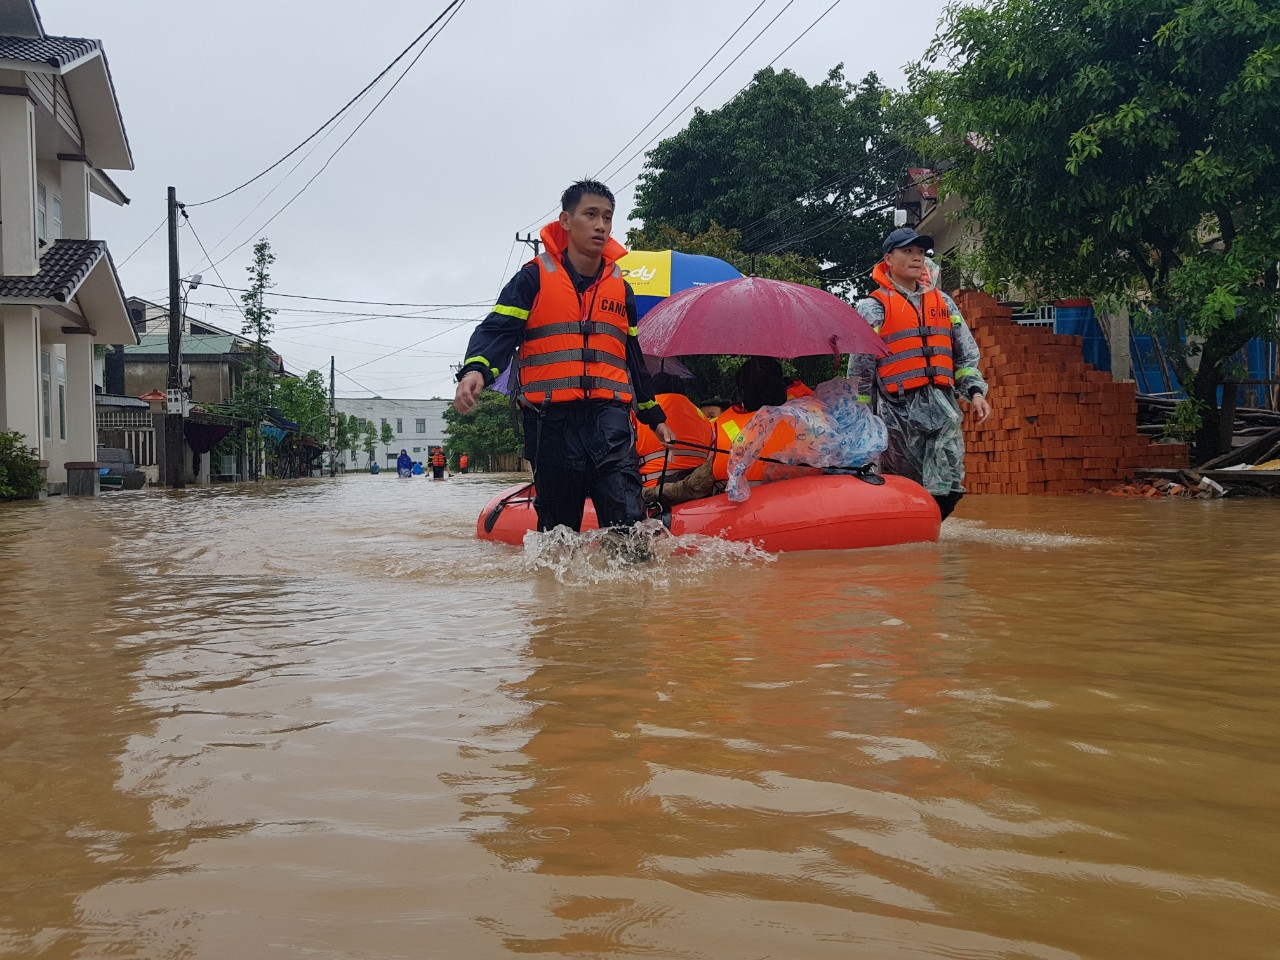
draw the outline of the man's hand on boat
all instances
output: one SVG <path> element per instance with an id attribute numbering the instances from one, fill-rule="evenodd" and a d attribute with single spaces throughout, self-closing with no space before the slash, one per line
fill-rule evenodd
<path id="1" fill-rule="evenodd" d="M 673 446 L 677 441 L 677 437 L 673 430 L 664 421 L 653 428 L 655 435 L 663 445 L 669 448 Z"/>
<path id="2" fill-rule="evenodd" d="M 454 407 L 460 414 L 468 414 L 476 405 L 478 398 L 485 389 L 484 375 L 477 371 L 473 370 L 463 376 L 458 383 L 455 394 Z"/>

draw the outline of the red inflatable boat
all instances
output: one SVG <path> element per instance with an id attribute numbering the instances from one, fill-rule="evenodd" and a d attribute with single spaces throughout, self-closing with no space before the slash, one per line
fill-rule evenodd
<path id="1" fill-rule="evenodd" d="M 670 530 L 675 535 L 697 534 L 735 541 L 748 541 L 768 551 L 839 550 L 937 541 L 941 523 L 938 505 L 920 485 L 898 476 L 887 476 L 884 483 L 876 486 L 850 475 L 815 475 L 782 480 L 753 487 L 749 500 L 736 504 L 723 494 L 674 506 L 671 511 Z M 477 520 L 477 536 L 484 540 L 520 545 L 528 531 L 538 528 L 531 484 L 510 487 L 489 501 Z M 588 499 L 582 526 L 585 531 L 598 526 L 594 511 Z"/>

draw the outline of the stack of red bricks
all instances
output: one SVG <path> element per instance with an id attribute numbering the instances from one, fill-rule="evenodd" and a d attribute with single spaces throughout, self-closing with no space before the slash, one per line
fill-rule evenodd
<path id="1" fill-rule="evenodd" d="M 1011 310 L 984 293 L 963 290 L 955 298 L 981 349 L 981 370 L 991 389 L 992 416 L 981 426 L 971 417 L 965 416 L 966 488 L 974 493 L 1074 493 L 1096 488 L 1107 489 L 1149 467 L 1185 468 L 1188 463 L 1188 448 L 1183 444 L 1155 443 L 1137 432 L 1137 404 L 1133 382 L 1117 382 L 1084 362 L 1080 337 L 1055 334 L 1043 328 L 1021 326 L 1011 320 Z"/>

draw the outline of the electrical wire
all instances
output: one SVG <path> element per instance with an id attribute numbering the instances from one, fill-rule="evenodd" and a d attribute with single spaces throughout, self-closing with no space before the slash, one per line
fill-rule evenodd
<path id="1" fill-rule="evenodd" d="M 371 300 L 347 299 L 281 293 L 274 291 L 268 291 L 266 296 L 294 299 L 298 299 L 323 302 L 377 306 L 400 307 L 417 307 L 433 309 L 440 308 L 463 308 L 485 306 L 489 305 L 489 300 L 478 301 L 466 303 L 433 303 L 391 302 Z M 247 292 L 245 288 L 226 287 L 236 292 Z M 214 284 L 203 284 L 207 286 L 219 286 Z"/>
<path id="2" fill-rule="evenodd" d="M 434 20 L 370 82 L 338 111 L 304 140 L 279 159 L 262 171 L 240 185 L 212 198 L 188 205 L 194 207 L 213 203 L 226 198 L 252 184 L 283 163 L 342 116 L 345 112 L 357 102 L 388 73 L 455 7 L 459 8 L 466 0 L 452 0 Z"/>
<path id="3" fill-rule="evenodd" d="M 756 6 L 737 27 L 639 131 L 596 171 L 591 179 L 598 179 L 620 155 L 638 139 L 704 71 L 765 4 L 768 0 L 761 0 Z M 523 228 L 527 230 L 543 223 L 556 212 L 554 207 L 549 213 Z"/>
<path id="4" fill-rule="evenodd" d="M 213 267 L 229 258 L 233 254 L 250 242 L 293 204 L 328 167 L 341 151 L 356 135 L 404 79 L 465 4 L 466 0 L 454 0 L 446 10 L 452 9 L 438 31 L 431 36 L 411 61 L 355 128 L 335 149 L 321 166 L 286 203 L 243 241 L 232 248 L 216 262 L 211 262 L 208 266 Z"/>
<path id="5" fill-rule="evenodd" d="M 167 222 L 167 216 L 157 226 L 152 232 L 120 262 L 116 267 L 118 271 L 151 240 Z"/>

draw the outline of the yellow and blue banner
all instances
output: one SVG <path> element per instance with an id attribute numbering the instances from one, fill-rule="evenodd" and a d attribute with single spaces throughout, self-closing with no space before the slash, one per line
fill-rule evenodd
<path id="1" fill-rule="evenodd" d="M 728 280 L 742 278 L 740 272 L 723 260 L 709 256 L 688 254 L 672 250 L 659 251 L 631 251 L 617 262 L 635 293 L 638 317 L 642 317 L 656 304 L 672 294 L 688 288 Z"/>

